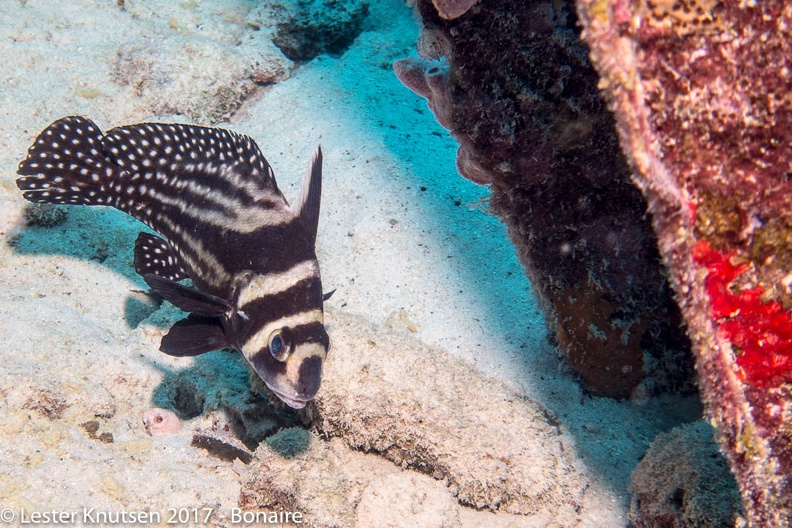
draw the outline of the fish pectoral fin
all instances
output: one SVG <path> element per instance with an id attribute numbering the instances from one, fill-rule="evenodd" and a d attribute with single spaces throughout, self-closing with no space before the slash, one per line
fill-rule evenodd
<path id="1" fill-rule="evenodd" d="M 143 277 L 150 274 L 174 281 L 182 280 L 188 277 L 180 258 L 176 255 L 167 241 L 150 233 L 140 232 L 135 242 L 134 255 L 134 266 L 137 273 Z"/>
<path id="2" fill-rule="evenodd" d="M 160 350 L 169 355 L 179 357 L 194 356 L 220 349 L 230 347 L 219 319 L 215 317 L 203 317 L 191 315 L 175 323 L 161 341 Z"/>
<path id="3" fill-rule="evenodd" d="M 336 289 L 334 289 L 330 291 L 323 294 L 323 301 L 326 301 L 330 299 L 336 291 Z"/>
<path id="4" fill-rule="evenodd" d="M 298 198 L 291 207 L 292 213 L 297 216 L 307 231 L 312 247 L 315 243 L 318 227 L 321 196 L 322 172 L 322 163 L 323 159 L 321 147 L 320 145 L 313 154 L 308 173 L 305 178 Z"/>
<path id="5" fill-rule="evenodd" d="M 229 312 L 232 308 L 229 302 L 221 298 L 181 284 L 172 280 L 149 273 L 142 277 L 149 286 L 166 300 L 182 310 L 199 316 L 210 317 L 219 317 Z"/>

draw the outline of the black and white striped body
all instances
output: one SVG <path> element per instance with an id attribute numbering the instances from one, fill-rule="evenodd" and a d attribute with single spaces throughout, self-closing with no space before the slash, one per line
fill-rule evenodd
<path id="1" fill-rule="evenodd" d="M 226 130 L 174 124 L 147 123 L 116 128 L 104 135 L 92 121 L 79 117 L 67 117 L 53 123 L 40 134 L 19 167 L 17 183 L 27 200 L 43 203 L 113 206 L 137 218 L 163 237 L 141 232 L 135 246 L 135 269 L 155 291 L 191 315 L 175 324 L 162 340 L 162 351 L 177 356 L 195 355 L 230 346 L 240 351 L 264 381 L 286 404 L 299 409 L 317 393 L 329 342 L 323 324 L 323 295 L 315 247 L 321 188 L 321 150 L 317 148 L 299 198 L 291 208 L 275 183 L 272 170 L 251 138 Z M 185 278 L 191 278 L 194 288 L 178 283 Z"/>

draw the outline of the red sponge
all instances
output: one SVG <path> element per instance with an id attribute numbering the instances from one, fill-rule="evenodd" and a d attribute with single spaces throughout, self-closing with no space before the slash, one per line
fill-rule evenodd
<path id="1" fill-rule="evenodd" d="M 710 299 L 712 314 L 723 336 L 739 349 L 737 360 L 747 382 L 760 387 L 776 387 L 786 381 L 792 381 L 792 317 L 778 301 L 764 302 L 760 299 L 764 289 L 759 286 L 732 293 L 728 286 L 751 266 L 747 263 L 733 265 L 729 255 L 715 250 L 706 241 L 699 241 L 694 248 L 693 256 L 697 263 L 707 268 L 709 272 L 705 280 L 705 287 Z"/>

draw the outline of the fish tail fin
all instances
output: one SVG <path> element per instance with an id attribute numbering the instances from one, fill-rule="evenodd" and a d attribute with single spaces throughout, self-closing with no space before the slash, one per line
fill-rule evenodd
<path id="1" fill-rule="evenodd" d="M 28 151 L 27 156 L 20 164 L 17 172 L 21 177 L 16 180 L 17 185 L 23 192 L 23 197 L 32 202 L 83 205 L 116 205 L 117 195 L 111 191 L 117 183 L 119 171 L 103 154 L 101 142 L 103 135 L 101 129 L 90 120 L 76 115 L 57 120 L 43 130 Z"/>

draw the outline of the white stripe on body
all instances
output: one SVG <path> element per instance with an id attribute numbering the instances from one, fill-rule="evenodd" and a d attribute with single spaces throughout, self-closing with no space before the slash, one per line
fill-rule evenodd
<path id="1" fill-rule="evenodd" d="M 243 312 L 247 305 L 260 298 L 285 292 L 304 280 L 310 279 L 319 276 L 319 269 L 317 260 L 307 260 L 296 264 L 291 268 L 283 272 L 262 274 L 257 274 L 252 277 L 250 282 L 241 288 L 237 304 Z"/>

